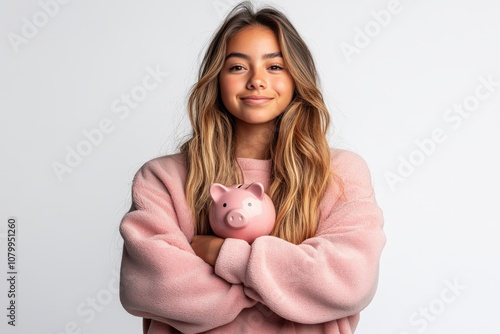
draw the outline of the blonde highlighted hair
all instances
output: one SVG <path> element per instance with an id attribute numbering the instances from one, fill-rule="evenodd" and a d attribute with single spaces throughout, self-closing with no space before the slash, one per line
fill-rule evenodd
<path id="1" fill-rule="evenodd" d="M 237 164 L 235 153 L 235 136 L 233 119 L 222 103 L 219 91 L 218 76 L 223 66 L 228 41 L 243 28 L 251 26 L 262 26 L 271 29 L 277 38 L 285 64 L 294 81 L 295 87 L 294 95 L 290 104 L 277 119 L 274 135 L 269 145 L 268 155 L 272 162 L 272 182 L 267 192 L 276 206 L 277 218 L 272 235 L 297 244 L 315 235 L 319 218 L 319 205 L 332 176 L 330 164 L 330 151 L 326 138 L 330 118 L 318 85 L 317 73 L 311 53 L 298 33 L 288 19 L 279 11 L 268 6 L 255 11 L 250 2 L 246 1 L 236 6 L 228 15 L 213 37 L 201 63 L 197 83 L 193 86 L 188 102 L 189 116 L 193 131 L 191 138 L 181 146 L 181 152 L 185 153 L 187 160 L 186 198 L 194 214 L 196 234 L 212 234 L 208 220 L 208 213 L 211 202 L 209 191 L 210 185 L 216 182 L 228 185 L 243 182 L 241 173 Z"/>

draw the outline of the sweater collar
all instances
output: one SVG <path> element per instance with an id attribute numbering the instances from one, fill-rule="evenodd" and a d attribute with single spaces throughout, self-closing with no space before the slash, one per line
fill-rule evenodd
<path id="1" fill-rule="evenodd" d="M 237 158 L 238 165 L 239 165 L 242 170 L 256 170 L 269 171 L 271 168 L 271 159 L 265 159 L 265 160 L 250 158 Z"/>

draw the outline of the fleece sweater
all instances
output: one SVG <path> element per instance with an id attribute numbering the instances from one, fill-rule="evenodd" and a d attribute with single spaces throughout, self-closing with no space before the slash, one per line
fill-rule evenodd
<path id="1" fill-rule="evenodd" d="M 367 165 L 361 157 L 349 151 L 332 149 L 331 163 L 334 173 L 342 179 L 342 186 L 332 182 L 325 194 L 319 209 L 319 223 L 316 235 L 297 245 L 273 236 L 261 236 L 251 244 L 239 239 L 225 239 L 214 267 L 195 255 L 190 243 L 194 235 L 194 220 L 185 198 L 186 163 L 183 155 L 179 154 L 156 158 L 143 165 L 134 177 L 132 188 L 132 206 L 121 222 L 120 231 L 124 241 L 121 271 L 120 297 L 123 307 L 130 313 L 143 319 L 144 333 L 154 334 L 175 333 L 316 333 L 349 334 L 354 333 L 361 312 L 371 301 L 376 290 L 380 255 L 385 243 L 382 212 L 376 202 Z M 242 158 L 237 159 L 246 183 L 261 182 L 267 190 L 271 181 L 271 161 Z"/>

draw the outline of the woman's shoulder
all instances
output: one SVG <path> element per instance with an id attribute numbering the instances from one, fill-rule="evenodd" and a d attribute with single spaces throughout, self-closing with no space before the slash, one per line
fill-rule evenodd
<path id="1" fill-rule="evenodd" d="M 356 189 L 363 192 L 372 193 L 373 191 L 371 173 L 365 159 L 356 153 L 348 150 L 333 148 L 331 150 L 331 162 L 333 174 L 341 180 L 342 187 L 347 194 Z"/>
<path id="2" fill-rule="evenodd" d="M 349 171 L 354 173 L 358 172 L 362 170 L 367 170 L 368 168 L 365 159 L 355 152 L 343 149 L 335 148 L 330 148 L 331 160 L 332 167 L 336 170 Z"/>
<path id="3" fill-rule="evenodd" d="M 139 169 L 136 174 L 136 179 L 138 176 L 142 176 L 146 178 L 155 177 L 160 179 L 173 177 L 177 178 L 179 177 L 184 178 L 186 174 L 186 162 L 185 155 L 181 153 L 175 153 L 177 154 L 172 154 L 160 156 L 149 160 L 144 163 Z"/>

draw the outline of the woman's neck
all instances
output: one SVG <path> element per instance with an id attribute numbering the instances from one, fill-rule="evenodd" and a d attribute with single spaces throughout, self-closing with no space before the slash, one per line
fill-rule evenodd
<path id="1" fill-rule="evenodd" d="M 264 160 L 269 158 L 269 147 L 275 127 L 272 128 L 267 126 L 257 127 L 259 126 L 249 126 L 247 127 L 239 127 L 236 132 L 236 157 L 243 158 L 250 158 Z"/>

